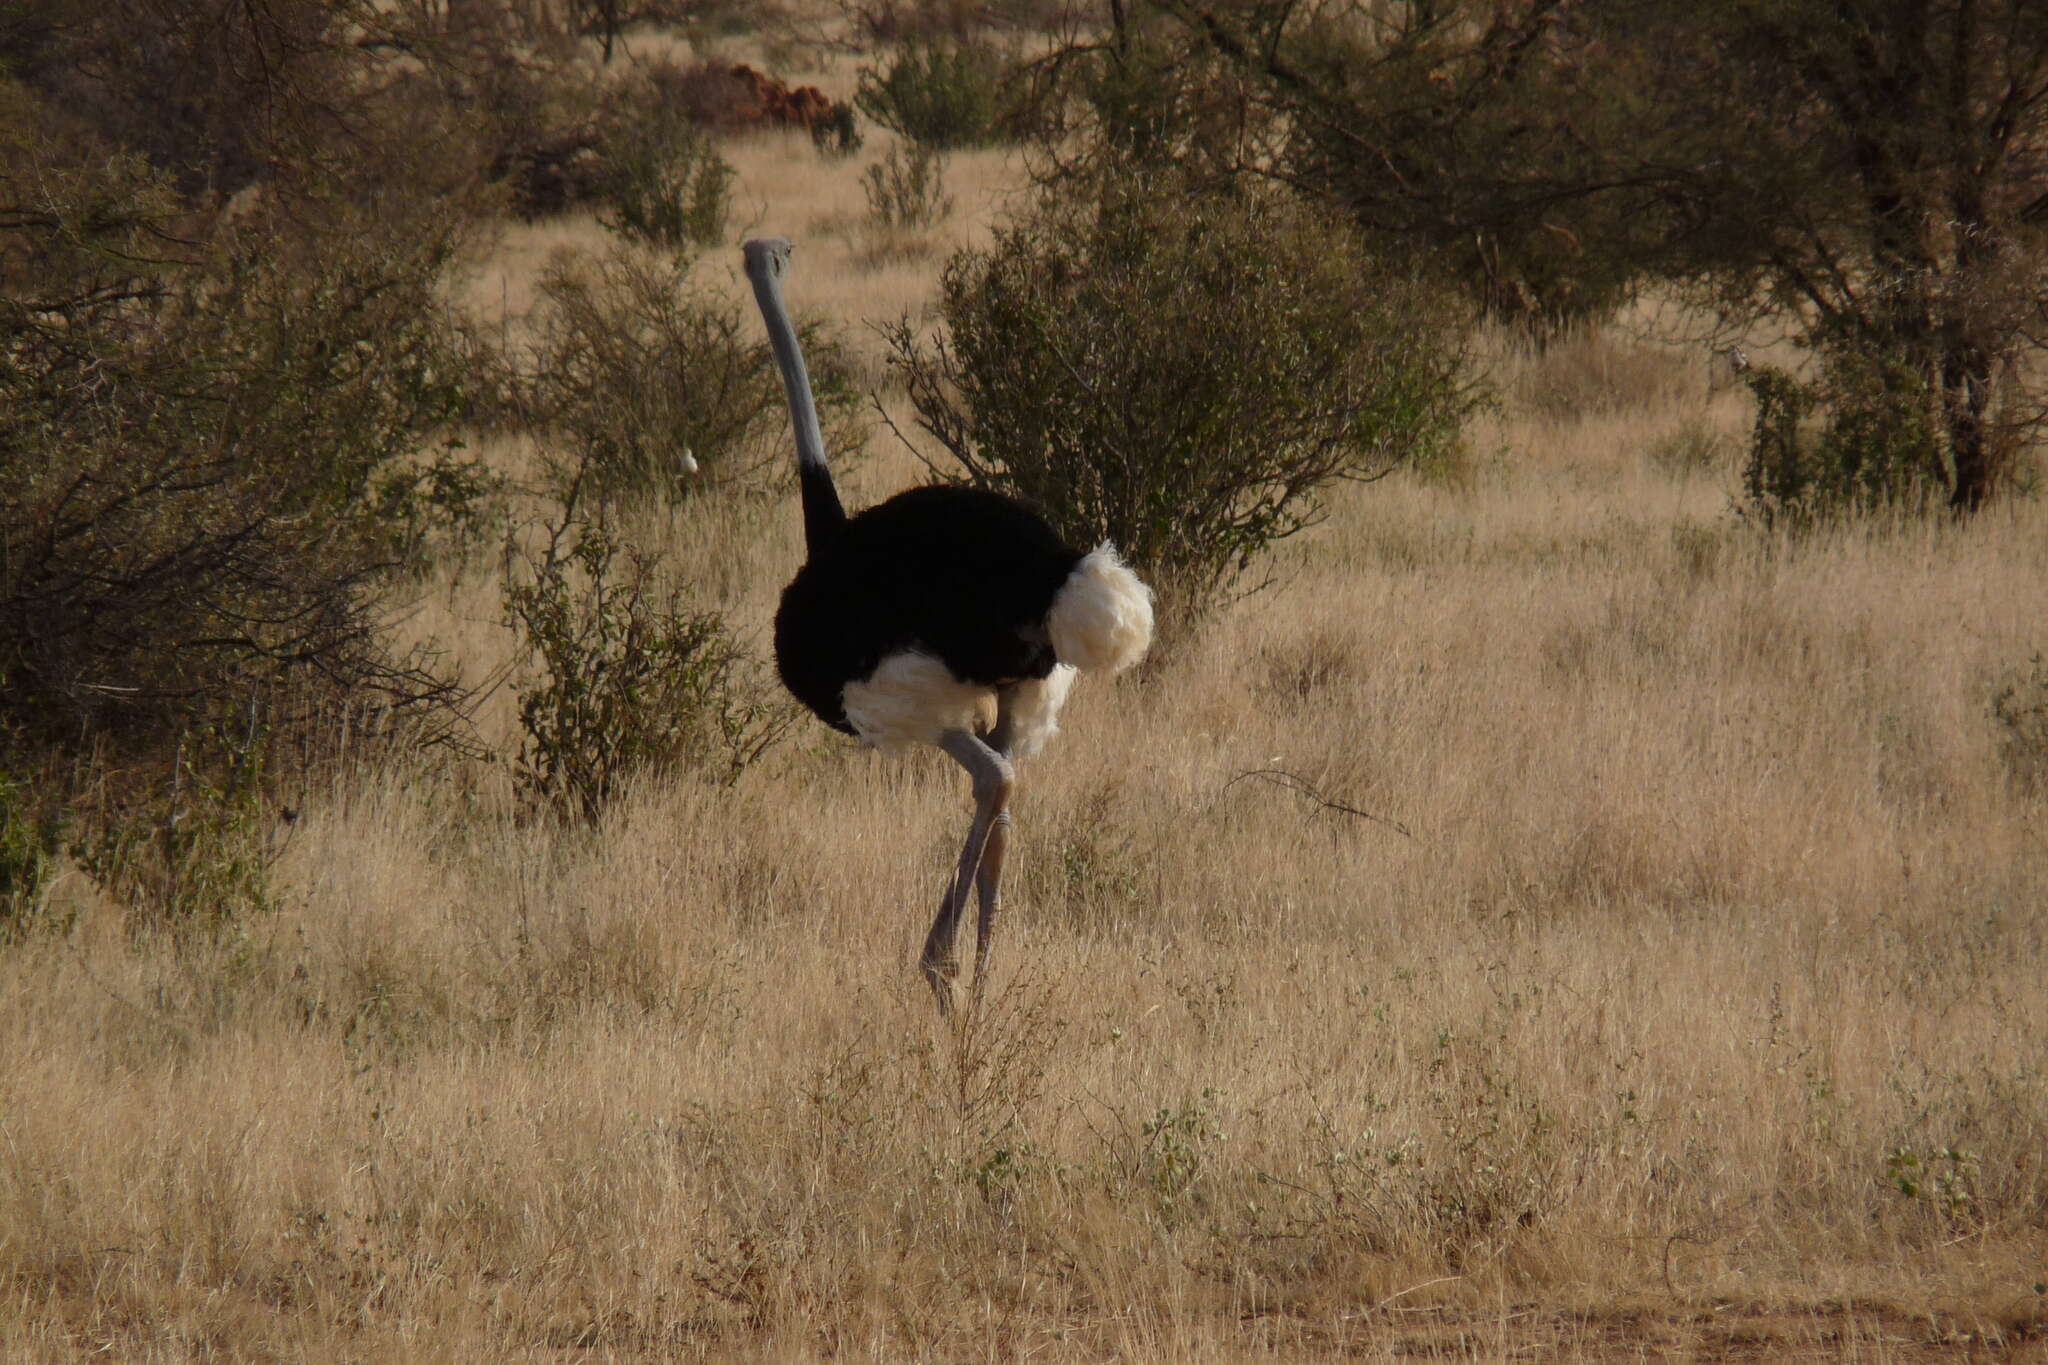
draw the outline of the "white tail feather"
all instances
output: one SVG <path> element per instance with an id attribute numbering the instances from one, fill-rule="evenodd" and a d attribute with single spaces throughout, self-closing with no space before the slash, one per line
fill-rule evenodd
<path id="1" fill-rule="evenodd" d="M 1119 672 L 1141 661 L 1150 646 L 1154 621 L 1151 590 L 1122 562 L 1111 543 L 1105 542 L 1082 559 L 1056 594 L 1047 622 L 1051 641 L 1059 661 L 1086 670 Z"/>

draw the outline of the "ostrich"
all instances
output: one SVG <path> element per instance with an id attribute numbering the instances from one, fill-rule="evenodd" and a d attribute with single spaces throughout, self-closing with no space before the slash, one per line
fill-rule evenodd
<path id="1" fill-rule="evenodd" d="M 919 741 L 937 746 L 962 766 L 971 780 L 976 812 L 921 954 L 920 965 L 943 1015 L 951 1013 L 959 965 L 955 942 L 970 892 L 979 893 L 972 999 L 979 1000 L 987 969 L 1008 836 L 1015 760 L 1032 755 L 1052 734 L 1077 669 L 1117 672 L 1137 662 L 1149 646 L 1153 624 L 1151 592 L 1106 543 L 1087 553 L 1069 547 L 1038 514 L 1008 497 L 960 485 L 913 488 L 848 518 L 829 472 L 808 376 L 781 291 L 792 248 L 785 238 L 747 241 L 744 262 L 785 384 L 794 433 L 808 558 L 782 594 L 773 634 L 778 670 L 787 689 L 827 724 L 886 751 Z"/>

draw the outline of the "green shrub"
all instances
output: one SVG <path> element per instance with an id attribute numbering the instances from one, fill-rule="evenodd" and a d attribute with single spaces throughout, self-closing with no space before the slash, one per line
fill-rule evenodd
<path id="1" fill-rule="evenodd" d="M 50 810 L 36 800 L 32 788 L 0 771 L 0 943 L 17 938 L 39 917 L 48 887 L 54 873 L 55 855 L 60 843 L 60 829 Z"/>
<path id="2" fill-rule="evenodd" d="M 1111 537 L 1143 575 L 1190 607 L 1210 601 L 1272 543 L 1320 519 L 1319 490 L 1334 479 L 1367 477 L 1432 455 L 1454 441 L 1467 400 L 1458 322 L 1421 290 L 1364 256 L 1341 226 L 1281 196 L 1179 198 L 1156 184 L 1113 191 L 1096 206 L 1049 203 L 1023 222 L 998 232 L 992 248 L 956 255 L 941 280 L 947 339 L 927 347 L 902 323 L 889 336 L 919 418 L 973 481 L 1031 501 L 1076 545 Z"/>
<path id="3" fill-rule="evenodd" d="M 594 821 L 632 776 L 673 767 L 718 768 L 730 782 L 780 738 L 794 720 L 794 710 L 765 687 L 716 612 L 688 610 L 681 588 L 660 586 L 655 562 L 598 526 L 570 523 L 560 528 L 534 569 L 533 581 L 507 589 L 507 613 L 535 670 L 520 695 L 520 717 L 525 738 L 515 772 L 521 791 L 552 809 Z"/>
<path id="4" fill-rule="evenodd" d="M 864 135 L 859 126 L 853 106 L 846 103 L 834 102 L 827 117 L 812 124 L 811 135 L 815 147 L 822 156 L 835 159 L 849 157 L 858 152 L 864 144 Z"/>
<path id="5" fill-rule="evenodd" d="M 463 228 L 457 207 L 312 169 L 224 216 L 208 194 L 185 198 L 175 176 L 56 117 L 11 87 L 0 91 L 0 187 L 16 210 L 0 227 L 0 756 L 41 831 L 61 830 L 78 867 L 145 920 L 216 923 L 266 903 L 262 867 L 279 752 L 296 764 L 319 761 L 335 709 L 427 718 L 441 735 L 461 729 L 461 694 L 423 653 L 397 650 L 384 635 L 388 591 L 413 569 L 466 499 L 448 431 L 469 412 L 472 350 L 446 313 L 441 285 Z M 9 895 L 33 894 L 35 862 L 12 840 Z"/>
<path id="6" fill-rule="evenodd" d="M 379 592 L 416 544 L 390 517 L 389 480 L 437 466 L 444 432 L 467 406 L 466 363 L 438 293 L 453 234 L 387 203 L 361 220 L 339 211 L 329 230 L 301 238 L 260 210 L 204 245 L 180 247 L 162 227 L 173 208 L 161 179 L 129 160 L 15 179 L 49 226 L 15 233 L 0 313 L 0 569 L 0 729 L 31 753 L 142 762 L 163 773 L 181 739 L 289 691 L 302 710 L 309 690 L 355 703 L 376 694 L 401 707 L 449 699 L 450 688 L 417 660 L 394 656 L 381 638 Z"/>
<path id="7" fill-rule="evenodd" d="M 438 565 L 463 563 L 484 547 L 501 542 L 508 525 L 510 480 L 482 460 L 461 457 L 458 445 L 451 445 L 428 458 L 385 473 L 375 484 L 374 495 L 379 511 L 400 547 L 399 566 L 417 578 Z"/>
<path id="8" fill-rule="evenodd" d="M 554 468 L 559 495 L 573 476 L 601 500 L 653 492 L 672 502 L 697 487 L 745 472 L 742 456 L 765 447 L 787 420 L 780 378 L 757 324 L 727 297 L 698 286 L 687 260 L 623 249 L 604 258 L 558 255 L 540 276 L 534 353 L 518 386 L 523 418 L 566 453 Z M 834 450 L 858 446 L 857 395 L 842 348 L 813 324 L 798 328 L 812 371 L 821 418 Z M 777 449 L 777 470 L 789 462 Z"/>
<path id="9" fill-rule="evenodd" d="M 1008 108 L 1003 90 L 1009 64 L 1003 54 L 988 45 L 964 39 L 918 37 L 905 41 L 886 70 L 862 67 L 854 100 L 859 109 L 878 124 L 910 140 L 936 149 L 950 150 L 986 144 L 1001 137 Z"/>
<path id="10" fill-rule="evenodd" d="M 943 174 L 946 155 L 925 144 L 911 143 L 902 148 L 893 147 L 863 173 L 862 182 L 873 220 L 886 231 L 926 229 L 950 217 L 955 203 L 944 191 Z"/>
<path id="11" fill-rule="evenodd" d="M 267 737 L 257 728 L 241 733 L 210 728 L 189 733 L 177 745 L 167 780 L 129 781 L 130 773 L 104 773 L 77 805 L 78 831 L 68 850 L 81 869 L 109 894 L 124 904 L 135 924 L 152 927 L 220 929 L 273 906 L 269 872 L 274 853 L 275 809 L 266 798 Z"/>
<path id="12" fill-rule="evenodd" d="M 1113 10 L 1107 41 L 1092 43 L 1033 66 L 1029 105 L 1031 132 L 1042 154 L 1033 161 L 1034 172 L 1059 174 L 1109 166 L 1168 168 L 1176 163 L 1195 174 L 1227 177 L 1241 151 L 1247 122 L 1244 84 L 1204 34 L 1191 31 L 1157 6 Z"/>
<path id="13" fill-rule="evenodd" d="M 655 106 L 628 107 L 624 116 L 614 117 L 601 130 L 597 151 L 604 166 L 603 192 L 611 207 L 599 222 L 623 236 L 677 250 L 712 245 L 725 239 L 734 169 L 717 151 L 710 138 L 680 111 Z"/>
<path id="14" fill-rule="evenodd" d="M 1842 346 L 1827 346 L 1818 353 L 1818 376 L 1809 382 L 1771 366 L 1753 365 L 1743 375 L 1756 401 L 1757 412 L 1743 472 L 1743 510 L 1764 524 L 1802 525 L 1881 510 L 1918 511 L 1945 497 L 1948 483 L 1928 385 L 1912 367 L 1893 359 Z"/>

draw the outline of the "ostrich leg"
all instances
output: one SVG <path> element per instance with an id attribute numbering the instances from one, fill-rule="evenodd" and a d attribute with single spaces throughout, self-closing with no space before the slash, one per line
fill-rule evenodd
<path id="1" fill-rule="evenodd" d="M 1007 801 L 1014 788 L 1014 777 L 990 825 L 979 865 L 976 883 L 979 901 L 974 972 L 970 1000 L 978 1007 L 985 983 L 994 925 L 1000 906 L 1000 888 L 1012 818 Z M 984 742 L 1003 760 L 1012 762 L 1015 737 L 1015 688 L 1005 687 L 997 693 L 997 721 Z"/>
<path id="2" fill-rule="evenodd" d="M 958 975 L 957 934 L 968 897 L 978 884 L 984 885 L 982 930 L 977 945 L 977 988 L 987 955 L 987 927 L 993 917 L 993 884 L 981 881 L 990 872 L 984 861 L 993 841 L 996 852 L 995 874 L 999 879 L 1001 855 L 1007 835 L 992 835 L 997 828 L 1008 829 L 1008 800 L 1014 785 L 1014 770 L 1009 760 L 976 736 L 965 731 L 947 731 L 939 745 L 968 771 L 977 807 L 954 874 L 929 932 L 920 963 L 943 1015 L 950 1014 L 953 1004 L 953 979 Z"/>

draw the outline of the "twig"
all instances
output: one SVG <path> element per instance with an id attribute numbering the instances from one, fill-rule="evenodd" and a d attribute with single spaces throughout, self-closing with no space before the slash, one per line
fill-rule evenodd
<path id="1" fill-rule="evenodd" d="M 1414 839 L 1412 832 L 1402 823 L 1325 797 L 1315 786 L 1299 775 L 1277 768 L 1240 771 L 1225 784 L 1225 792 L 1239 781 L 1249 778 L 1257 779 L 1309 797 L 1321 809 L 1349 815 L 1386 826 L 1406 838 Z"/>
<path id="2" fill-rule="evenodd" d="M 1367 1315 L 1384 1311 L 1398 1299 L 1436 1285 L 1463 1280 L 1463 1275 L 1449 1275 L 1425 1281 L 1401 1290 L 1389 1295 L 1374 1305 Z"/>

